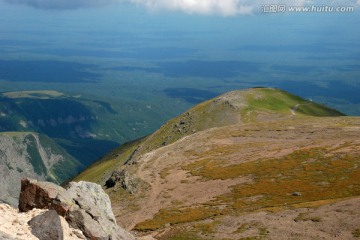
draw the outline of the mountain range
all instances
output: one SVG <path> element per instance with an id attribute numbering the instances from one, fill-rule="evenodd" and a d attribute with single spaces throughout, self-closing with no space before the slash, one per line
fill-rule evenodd
<path id="1" fill-rule="evenodd" d="M 111 105 L 78 97 L 71 97 L 55 91 L 15 92 L 3 93 L 1 100 L 0 118 L 2 131 L 0 135 L 1 173 L 3 177 L 0 186 L 1 200 L 16 206 L 20 190 L 18 182 L 21 178 L 26 177 L 66 184 L 69 180 L 99 183 L 110 197 L 116 220 L 120 225 L 141 239 L 173 240 L 186 239 L 192 240 L 239 239 L 330 239 L 336 237 L 340 239 L 356 239 L 360 234 L 360 225 L 352 219 L 360 218 L 360 167 L 360 141 L 358 137 L 360 130 L 360 117 L 348 117 L 336 110 L 278 89 L 260 87 L 229 92 L 199 104 L 167 122 L 152 134 L 124 144 L 113 150 L 97 161 L 80 161 L 111 147 L 95 136 L 102 120 L 98 120 L 101 113 L 106 113 L 105 120 L 111 115 Z M 86 156 L 78 158 L 84 151 Z M 85 170 L 78 174 L 86 166 Z"/>
<path id="2" fill-rule="evenodd" d="M 138 140 L 125 144 L 114 150 L 73 179 L 77 181 L 82 180 L 95 182 L 103 185 L 110 197 L 116 219 L 123 227 L 149 239 L 169 240 L 190 239 L 196 240 L 233 239 L 331 239 L 336 237 L 340 239 L 351 239 L 360 236 L 360 225 L 352 219 L 359 219 L 360 171 L 360 118 L 344 116 L 341 112 L 277 89 L 269 88 L 254 88 L 245 90 L 230 92 L 199 104 L 177 117 L 169 121 L 152 134 Z"/>

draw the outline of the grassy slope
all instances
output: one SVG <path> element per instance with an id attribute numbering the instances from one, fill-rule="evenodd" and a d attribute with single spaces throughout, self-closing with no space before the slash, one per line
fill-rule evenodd
<path id="1" fill-rule="evenodd" d="M 112 151 L 98 161 L 94 163 L 88 167 L 82 172 L 78 175 L 69 181 L 87 181 L 100 183 L 105 172 L 106 173 L 110 173 L 122 165 L 128 160 L 130 156 L 138 147 L 143 141 L 143 139 L 139 139 L 132 142 L 127 143 L 116 149 Z"/>
<path id="2" fill-rule="evenodd" d="M 297 104 L 301 104 L 296 111 L 299 116 L 343 116 L 344 114 L 328 107 L 312 102 L 278 89 L 264 88 L 253 88 L 253 89 L 234 91 L 204 102 L 194 107 L 177 117 L 170 120 L 155 132 L 140 142 L 136 142 L 132 144 L 125 144 L 113 152 L 122 153 L 117 157 L 112 157 L 113 154 L 108 155 L 92 165 L 73 180 L 83 180 L 99 182 L 104 172 L 112 171 L 126 161 L 137 147 L 133 145 L 141 146 L 137 154 L 138 156 L 142 154 L 172 143 L 183 137 L 190 135 L 194 133 L 215 127 L 220 127 L 241 122 L 249 122 L 256 121 L 258 113 L 280 114 L 281 117 L 291 115 L 291 111 Z"/>
<path id="3" fill-rule="evenodd" d="M 210 182 L 216 180 L 224 180 L 242 178 L 252 178 L 251 182 L 233 185 L 229 193 L 221 194 L 210 201 L 189 207 L 179 206 L 168 207 L 161 209 L 153 218 L 137 224 L 134 228 L 140 231 L 153 231 L 164 229 L 169 224 L 174 227 L 185 223 L 189 224 L 186 230 L 175 230 L 175 234 L 159 239 L 175 239 L 185 235 L 190 239 L 219 239 L 206 237 L 216 232 L 216 227 L 220 227 L 227 222 L 221 216 L 240 216 L 250 212 L 263 211 L 274 212 L 302 207 L 316 207 L 353 197 L 360 196 L 360 187 L 358 183 L 360 179 L 360 159 L 359 155 L 360 143 L 355 143 L 346 137 L 341 137 L 344 132 L 340 129 L 360 126 L 359 118 L 341 118 L 313 119 L 308 123 L 303 125 L 303 117 L 293 120 L 264 123 L 253 128 L 253 132 L 263 131 L 262 135 L 269 131 L 276 133 L 280 137 L 283 133 L 287 137 L 295 135 L 288 135 L 288 127 L 299 126 L 299 131 L 297 135 L 307 131 L 306 137 L 313 136 L 315 140 L 304 141 L 309 145 L 301 147 L 294 145 L 295 150 L 281 157 L 265 157 L 242 163 L 229 163 L 229 159 L 233 158 L 234 154 L 241 156 L 241 152 L 246 150 L 234 144 L 216 145 L 205 151 L 194 149 L 192 153 L 188 150 L 185 158 L 193 158 L 198 159 L 189 164 L 184 163 L 181 168 L 194 176 L 200 177 L 201 181 Z M 217 131 L 212 131 L 212 137 L 222 139 L 243 138 L 247 137 L 258 138 L 249 130 L 251 125 L 247 125 L 247 129 L 243 130 L 233 127 L 221 128 Z M 336 144 L 328 142 L 326 146 L 313 146 L 314 142 L 322 145 L 322 137 L 327 128 L 336 129 L 333 137 L 337 137 Z M 267 143 L 270 151 L 284 150 L 271 146 Z M 295 197 L 292 192 L 300 192 L 301 196 Z M 318 125 L 320 129 L 312 128 L 312 124 Z M 255 143 L 262 143 L 259 138 Z M 253 147 L 257 152 L 260 147 Z M 319 221 L 314 218 L 310 221 Z M 204 223 L 205 218 L 209 223 Z M 259 234 L 254 239 L 260 238 Z M 357 135 L 353 132 L 352 137 Z"/>
<path id="4" fill-rule="evenodd" d="M 294 110 L 296 114 L 304 115 L 309 116 L 316 116 L 320 117 L 327 116 L 344 116 L 344 114 L 334 109 L 325 106 L 302 98 L 284 91 L 278 89 L 264 88 L 259 88 L 255 89 L 252 89 L 245 94 L 247 106 L 242 109 L 242 115 L 249 115 L 255 117 L 257 111 L 274 112 L 287 115 L 291 114 L 291 110 Z M 253 120 L 253 117 L 248 120 Z M 295 110 L 293 109 L 297 106 Z"/>
<path id="5" fill-rule="evenodd" d="M 234 186 L 230 193 L 218 196 L 214 201 L 191 207 L 181 207 L 177 206 L 161 209 L 152 219 L 138 223 L 134 228 L 140 231 L 157 230 L 169 225 L 174 226 L 184 223 L 191 223 L 190 232 L 186 230 L 176 231 L 163 239 L 212 239 L 203 235 L 211 235 L 216 227 L 218 219 L 224 215 L 235 214 L 266 209 L 271 210 L 280 209 L 285 206 L 316 206 L 333 201 L 335 199 L 360 195 L 360 189 L 353 187 L 359 179 L 357 167 L 360 163 L 358 156 L 351 154 L 337 154 L 326 148 L 317 148 L 306 150 L 299 150 L 281 158 L 265 158 L 247 163 L 228 165 L 225 161 L 211 160 L 215 156 L 221 156 L 225 159 L 238 151 L 238 147 L 230 145 L 225 147 L 213 146 L 211 151 L 205 153 L 200 160 L 181 167 L 194 176 L 202 177 L 203 181 L 222 180 L 250 176 L 256 180 L 251 184 Z M 313 117 L 325 117 L 344 116 L 337 111 L 277 89 L 258 88 L 241 91 L 235 91 L 205 102 L 198 105 L 181 115 L 169 121 L 153 134 L 144 139 L 123 145 L 109 154 L 100 161 L 95 163 L 74 179 L 75 181 L 84 180 L 102 183 L 104 175 L 109 175 L 114 170 L 120 167 L 136 151 L 135 158 L 143 154 L 175 142 L 179 139 L 197 132 L 212 128 L 216 128 L 238 124 L 243 124 L 261 129 L 286 127 L 289 121 L 293 124 L 312 121 Z M 116 193 L 110 192 L 110 197 L 115 204 L 129 204 L 136 201 L 136 198 L 128 196 L 126 192 L 120 189 Z M 329 178 L 333 174 L 333 182 L 346 178 L 349 179 L 338 185 L 313 187 L 317 183 Z M 289 194 L 293 191 L 308 192 L 301 198 L 295 198 Z M 331 158 L 323 157 L 330 155 L 341 160 L 341 164 L 334 163 Z M 281 180 L 275 182 L 271 180 L 280 175 L 284 176 Z M 265 196 L 257 201 L 247 200 L 258 196 Z M 274 127 L 273 119 L 279 119 L 279 126 Z M 212 223 L 201 223 L 205 219 L 212 219 Z M 259 226 L 260 239 L 264 229 Z M 307 163 L 309 158 L 316 159 L 311 163 Z M 229 137 L 236 135 L 236 132 L 230 132 Z M 247 132 L 241 132 L 238 136 L 242 136 Z M 299 187 L 295 189 L 290 188 L 295 185 Z M 319 176 L 318 171 L 324 172 Z M 323 168 L 324 165 L 332 168 Z M 317 194 L 320 190 L 322 194 Z"/>

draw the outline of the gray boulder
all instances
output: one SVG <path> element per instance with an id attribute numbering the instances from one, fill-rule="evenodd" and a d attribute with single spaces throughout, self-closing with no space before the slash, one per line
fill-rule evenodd
<path id="1" fill-rule="evenodd" d="M 41 240 L 46 240 L 50 239 L 55 240 L 63 240 L 64 236 L 60 218 L 56 211 L 55 210 L 51 210 L 46 212 L 31 219 L 27 224 L 31 227 L 31 231 L 33 235 L 34 235 Z"/>
<path id="2" fill-rule="evenodd" d="M 84 235 L 92 239 L 135 239 L 129 233 L 117 226 L 115 217 L 112 211 L 111 203 L 109 197 L 103 190 L 100 185 L 93 183 L 82 181 L 77 183 L 71 182 L 67 191 L 73 198 L 78 208 L 72 208 L 70 212 L 66 217 L 67 220 L 72 227 L 77 228 L 83 231 Z"/>
<path id="3" fill-rule="evenodd" d="M 19 204 L 20 211 L 27 211 L 33 208 L 48 209 L 55 210 L 59 215 L 64 216 L 71 227 L 81 230 L 87 239 L 96 240 L 135 240 L 134 236 L 127 232 L 116 224 L 116 220 L 112 210 L 111 203 L 109 197 L 98 184 L 82 181 L 77 183 L 71 182 L 67 190 L 61 187 L 51 183 L 34 181 L 36 180 L 23 179 L 22 182 Z"/>
<path id="4" fill-rule="evenodd" d="M 106 181 L 105 185 L 108 189 L 109 188 L 113 187 L 117 184 L 115 183 L 119 183 L 122 188 L 126 190 L 130 193 L 132 194 L 137 193 L 139 183 L 137 179 L 126 170 L 121 170 L 123 171 L 115 171 L 113 172 L 111 177 Z"/>

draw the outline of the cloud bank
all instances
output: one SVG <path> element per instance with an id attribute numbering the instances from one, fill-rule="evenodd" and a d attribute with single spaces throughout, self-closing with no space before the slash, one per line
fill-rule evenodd
<path id="1" fill-rule="evenodd" d="M 131 2 L 141 5 L 145 6 L 152 11 L 159 11 L 164 10 L 179 11 L 192 14 L 218 14 L 228 16 L 228 15 L 247 14 L 252 12 L 254 7 L 254 6 L 258 5 L 252 0 L 131 0 Z"/>
<path id="2" fill-rule="evenodd" d="M 254 0 L 2 0 L 8 3 L 17 4 L 23 4 L 42 9 L 73 9 L 87 7 L 96 7 L 119 3 L 131 3 L 136 5 L 143 6 L 153 12 L 162 11 L 176 11 L 191 14 L 232 16 L 242 14 L 249 14 L 261 11 L 261 7 L 266 4 L 285 4 L 289 6 L 299 6 L 310 5 L 323 6 L 321 5 L 335 6 L 340 5 L 339 1 L 333 0 L 262 0 L 258 1 Z M 342 6 L 360 6 L 360 0 L 346 0 L 341 2 Z"/>
<path id="3" fill-rule="evenodd" d="M 248 14 L 260 12 L 263 6 L 270 4 L 270 5 L 283 4 L 289 6 L 329 6 L 360 6 L 360 0 L 345 0 L 341 1 L 335 0 L 258 0 L 260 1 L 252 0 L 127 0 L 133 3 L 146 6 L 150 11 L 159 11 L 163 10 L 172 11 L 179 11 L 191 14 L 201 14 L 231 16 L 242 14 Z"/>

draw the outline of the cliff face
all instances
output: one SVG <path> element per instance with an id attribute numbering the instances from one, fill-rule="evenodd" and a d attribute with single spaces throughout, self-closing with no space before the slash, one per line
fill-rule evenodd
<path id="1" fill-rule="evenodd" d="M 75 174 L 80 164 L 63 150 L 62 148 L 46 136 L 31 132 L 25 133 L 11 132 L 13 133 L 0 133 L 0 175 L 2 176 L 0 180 L 0 200 L 8 203 L 12 205 L 17 205 L 20 189 L 19 182 L 21 178 L 26 177 L 41 180 L 48 180 L 56 183 L 60 183 Z"/>

